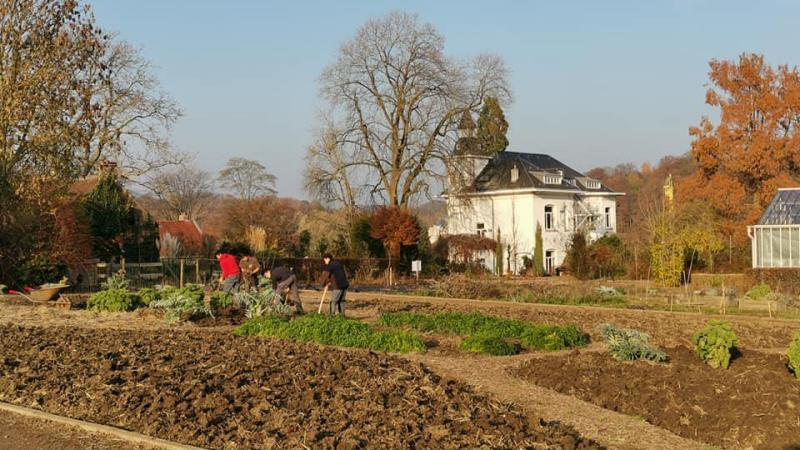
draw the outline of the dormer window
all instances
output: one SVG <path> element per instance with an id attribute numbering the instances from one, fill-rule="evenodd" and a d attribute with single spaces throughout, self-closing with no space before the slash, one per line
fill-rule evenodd
<path id="1" fill-rule="evenodd" d="M 601 182 L 598 180 L 592 178 L 586 177 L 582 177 L 584 178 L 579 178 L 579 180 L 583 186 L 587 189 L 595 190 L 601 188 Z"/>
<path id="2" fill-rule="evenodd" d="M 563 175 L 557 172 L 555 173 L 551 172 L 537 171 L 531 171 L 530 173 L 544 184 L 549 185 L 560 185 L 563 179 Z"/>
<path id="3" fill-rule="evenodd" d="M 560 177 L 556 175 L 547 175 L 545 176 L 544 177 L 544 183 L 547 184 L 560 184 Z"/>

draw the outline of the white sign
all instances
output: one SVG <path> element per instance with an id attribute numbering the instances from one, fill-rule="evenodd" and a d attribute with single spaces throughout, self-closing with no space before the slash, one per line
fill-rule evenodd
<path id="1" fill-rule="evenodd" d="M 412 271 L 415 272 L 421 272 L 421 260 L 416 260 L 412 261 Z"/>

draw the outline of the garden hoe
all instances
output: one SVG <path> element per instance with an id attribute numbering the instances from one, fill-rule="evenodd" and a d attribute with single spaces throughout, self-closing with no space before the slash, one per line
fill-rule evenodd
<path id="1" fill-rule="evenodd" d="M 322 308 L 325 298 L 328 288 L 327 284 L 324 288 L 320 302 L 318 310 L 318 314 L 322 314 L 321 313 Z"/>

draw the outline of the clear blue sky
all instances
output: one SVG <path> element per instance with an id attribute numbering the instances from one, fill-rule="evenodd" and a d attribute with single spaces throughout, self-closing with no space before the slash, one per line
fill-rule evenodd
<path id="1" fill-rule="evenodd" d="M 302 159 L 320 108 L 317 80 L 322 68 L 334 60 L 339 46 L 367 19 L 397 9 L 418 13 L 423 20 L 430 22 L 446 37 L 446 51 L 453 56 L 466 57 L 487 51 L 502 55 L 510 70 L 514 101 L 508 108 L 510 150 L 548 153 L 579 170 L 627 162 L 656 161 L 666 154 L 679 154 L 689 150 L 687 128 L 712 111 L 703 104 L 709 59 L 731 59 L 743 52 L 762 52 L 770 64 L 800 65 L 800 2 L 787 0 L 763 1 L 592 1 L 331 1 L 91 0 L 99 25 L 135 45 L 157 66 L 157 77 L 187 113 L 174 130 L 173 140 L 179 149 L 197 154 L 199 166 L 215 173 L 231 155 L 257 159 L 278 177 L 278 195 L 304 197 L 301 186 Z"/>

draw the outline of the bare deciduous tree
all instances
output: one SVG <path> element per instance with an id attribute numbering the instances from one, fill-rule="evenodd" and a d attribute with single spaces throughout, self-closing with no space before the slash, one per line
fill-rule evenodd
<path id="1" fill-rule="evenodd" d="M 305 159 L 306 167 L 304 174 L 304 186 L 306 191 L 315 198 L 326 204 L 341 204 L 351 216 L 356 207 L 361 191 L 356 178 L 356 171 L 359 164 L 349 155 L 345 153 L 345 147 L 346 135 L 335 128 L 329 120 L 325 127 L 319 134 L 315 143 L 308 147 Z"/>
<path id="2" fill-rule="evenodd" d="M 223 188 L 228 190 L 233 193 L 239 198 L 243 200 L 252 200 L 258 197 L 272 195 L 276 194 L 275 185 L 277 178 L 273 175 L 267 172 L 265 166 L 256 161 L 238 157 L 234 157 L 229 159 L 225 167 L 219 173 L 218 181 Z"/>
<path id="3" fill-rule="evenodd" d="M 182 214 L 186 214 L 190 219 L 200 220 L 214 198 L 214 182 L 212 176 L 207 172 L 192 166 L 183 166 L 176 170 L 160 173 L 152 178 L 147 185 L 161 202 L 162 213 L 165 218 L 176 219 Z"/>
<path id="4" fill-rule="evenodd" d="M 168 138 L 171 127 L 182 114 L 176 103 L 162 90 L 158 81 L 153 74 L 151 64 L 141 56 L 137 49 L 125 42 L 110 42 L 101 56 L 91 65 L 87 67 L 86 75 L 87 83 L 81 93 L 82 107 L 85 112 L 81 119 L 85 124 L 86 133 L 78 155 L 84 175 L 90 173 L 99 161 L 110 159 L 116 162 L 125 174 L 131 177 L 139 176 L 151 171 L 186 162 L 188 156 L 173 151 Z"/>
<path id="5" fill-rule="evenodd" d="M 356 36 L 342 46 L 336 61 L 324 70 L 321 77 L 321 94 L 329 103 L 336 123 L 331 126 L 342 164 L 356 168 L 348 174 L 363 172 L 367 193 L 390 205 L 408 206 L 415 197 L 429 194 L 433 182 L 443 177 L 443 160 L 453 148 L 457 121 L 465 110 L 476 110 L 488 94 L 506 100 L 510 98 L 503 61 L 497 56 L 482 54 L 469 63 L 459 62 L 443 55 L 444 39 L 431 24 L 422 24 L 414 14 L 395 12 L 386 16 L 370 20 L 357 31 Z M 308 173 L 313 176 L 340 172 L 325 170 L 326 159 L 320 167 L 318 158 L 310 158 Z"/>

